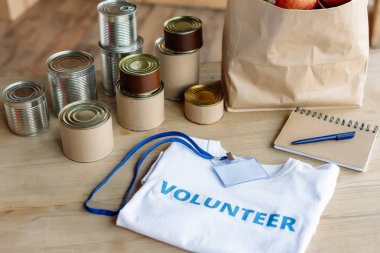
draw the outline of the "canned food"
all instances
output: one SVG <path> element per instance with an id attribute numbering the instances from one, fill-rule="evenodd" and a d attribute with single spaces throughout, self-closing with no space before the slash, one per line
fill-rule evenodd
<path id="1" fill-rule="evenodd" d="M 139 36 L 137 42 L 129 47 L 114 49 L 109 48 L 105 48 L 100 45 L 102 53 L 101 57 L 102 61 L 103 72 L 102 70 L 103 78 L 103 85 L 104 91 L 107 96 L 115 96 L 115 87 L 120 78 L 119 63 L 121 59 L 129 55 L 143 52 L 143 46 L 144 42 L 142 37 Z"/>
<path id="2" fill-rule="evenodd" d="M 69 50 L 56 53 L 49 57 L 46 64 L 51 92 L 53 106 L 55 115 L 57 116 L 60 110 L 69 103 L 81 100 L 97 100 L 97 92 L 95 72 L 94 59 L 90 54 L 82 51 Z"/>
<path id="3" fill-rule="evenodd" d="M 186 90 L 185 95 L 185 115 L 187 119 L 195 123 L 200 124 L 211 124 L 215 123 L 220 120 L 223 116 L 224 110 L 224 104 L 223 106 L 224 97 L 223 92 L 219 84 L 207 85 L 203 85 L 201 84 L 193 86 Z"/>
<path id="4" fill-rule="evenodd" d="M 160 61 L 161 67 L 160 71 L 161 73 L 161 79 L 165 85 L 165 98 L 171 100 L 183 100 L 185 90 L 191 86 L 199 83 L 199 50 L 193 51 L 189 53 L 175 53 L 166 49 L 164 37 L 161 37 L 156 40 L 155 44 L 156 48 L 156 52 Z"/>
<path id="5" fill-rule="evenodd" d="M 113 136 L 111 111 L 108 106 L 101 102 L 88 100 L 84 101 L 78 101 L 65 106 L 61 111 L 59 115 L 61 139 L 62 139 L 62 145 L 65 156 L 72 160 L 80 162 L 90 162 L 99 160 L 107 156 L 112 152 L 114 145 Z"/>
<path id="6" fill-rule="evenodd" d="M 153 129 L 159 127 L 163 123 L 165 119 L 164 100 L 164 87 L 162 84 L 159 89 L 149 95 L 142 97 L 129 96 L 121 91 L 120 83 L 116 87 L 117 114 L 120 125 L 127 129 L 135 131 L 145 131 Z"/>
<path id="7" fill-rule="evenodd" d="M 135 4 L 128 2 L 124 0 L 107 0 L 99 3 L 97 7 L 98 12 L 99 16 L 100 40 L 100 44 L 104 47 L 111 47 L 115 48 L 122 47 L 126 47 L 133 44 L 137 41 L 137 26 L 136 15 L 137 7 Z"/>
<path id="8" fill-rule="evenodd" d="M 198 18 L 191 16 L 178 16 L 170 19 L 164 22 L 164 35 L 166 43 L 166 48 L 171 51 L 176 52 L 189 52 L 200 49 L 203 45 L 202 25 L 202 21 Z"/>
<path id="9" fill-rule="evenodd" d="M 120 87 L 121 91 L 129 93 L 139 94 L 148 93 L 156 90 L 160 87 L 161 83 L 160 72 L 160 65 L 159 60 L 155 57 L 151 55 L 147 54 L 133 54 L 122 59 L 119 64 L 120 74 Z"/>
<path id="10" fill-rule="evenodd" d="M 50 126 L 49 119 L 49 114 L 46 96 L 45 93 L 45 88 L 41 85 L 32 81 L 20 81 L 8 85 L 4 90 L 2 95 L 4 102 L 5 111 L 9 128 L 15 134 L 23 136 L 33 136 L 41 133 L 47 130 Z"/>

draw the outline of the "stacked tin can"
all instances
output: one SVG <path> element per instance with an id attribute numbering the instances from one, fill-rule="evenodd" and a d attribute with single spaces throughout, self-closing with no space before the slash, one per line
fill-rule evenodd
<path id="1" fill-rule="evenodd" d="M 161 63 L 161 70 L 162 80 L 165 86 L 165 98 L 171 100 L 183 100 L 184 93 L 186 89 L 193 85 L 198 84 L 199 80 L 199 54 L 200 50 L 203 45 L 202 30 L 202 21 L 196 17 L 188 16 L 182 16 L 180 17 L 175 17 L 168 20 L 164 23 L 164 36 L 160 37 L 156 40 L 156 52 Z"/>
<path id="2" fill-rule="evenodd" d="M 135 4 L 122 0 L 106 0 L 99 3 L 97 7 L 98 13 L 100 37 L 99 45 L 102 51 L 103 83 L 104 93 L 109 96 L 115 96 L 115 87 L 120 77 L 118 66 L 119 62 L 122 58 L 135 53 L 142 53 L 144 41 L 142 37 L 137 35 L 137 20 L 136 16 L 137 8 Z"/>
<path id="3" fill-rule="evenodd" d="M 157 58 L 148 54 L 133 54 L 122 59 L 119 64 L 120 72 L 120 80 L 117 85 L 116 88 L 117 114 L 120 125 L 130 130 L 139 131 L 144 131 L 153 129 L 159 126 L 163 123 L 165 117 L 164 112 L 164 88 L 160 76 L 160 64 Z"/>
<path id="4" fill-rule="evenodd" d="M 95 71 L 94 58 L 88 53 L 82 51 L 72 50 L 67 50 L 56 53 L 49 57 L 46 63 L 54 112 L 55 116 L 57 116 L 62 108 L 70 103 L 82 100 L 97 100 L 97 92 Z"/>

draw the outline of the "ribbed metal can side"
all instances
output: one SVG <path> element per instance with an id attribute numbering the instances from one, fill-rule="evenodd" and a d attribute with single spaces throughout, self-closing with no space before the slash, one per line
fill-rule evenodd
<path id="1" fill-rule="evenodd" d="M 37 135 L 47 130 L 50 126 L 49 117 L 49 113 L 45 91 L 42 85 L 29 81 L 21 81 L 8 85 L 3 92 L 4 106 L 8 125 L 11 131 L 17 135 L 24 136 L 32 136 Z M 25 89 L 30 93 L 29 96 L 18 96 L 17 93 L 23 89 Z"/>

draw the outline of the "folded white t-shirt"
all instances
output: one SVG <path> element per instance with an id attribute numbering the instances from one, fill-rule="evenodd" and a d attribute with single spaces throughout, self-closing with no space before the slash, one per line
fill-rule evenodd
<path id="1" fill-rule="evenodd" d="M 197 252 L 272 252 L 304 252 L 316 230 L 321 215 L 334 192 L 339 171 L 339 166 L 328 164 L 315 168 L 310 165 L 291 158 L 282 165 L 262 165 L 270 178 L 252 181 L 225 188 L 221 183 L 214 171 L 212 162 L 199 157 L 182 144 L 174 143 L 161 154 L 143 181 L 143 185 L 139 190 L 120 212 L 117 221 L 118 225 L 186 250 Z M 226 152 L 217 141 L 213 141 L 194 139 L 200 147 L 215 156 L 224 156 Z"/>

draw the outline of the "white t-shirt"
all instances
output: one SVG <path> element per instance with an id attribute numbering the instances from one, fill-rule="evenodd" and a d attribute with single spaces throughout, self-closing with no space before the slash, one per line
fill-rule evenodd
<path id="1" fill-rule="evenodd" d="M 282 165 L 263 165 L 270 178 L 239 184 L 225 189 L 213 170 L 211 161 L 200 158 L 187 148 L 179 143 L 173 143 L 166 151 L 161 154 L 144 179 L 144 184 L 120 212 L 117 221 L 118 225 L 186 250 L 197 252 L 272 252 L 304 252 L 316 230 L 321 215 L 333 194 L 340 168 L 332 164 L 328 164 L 315 168 L 298 160 L 290 159 Z M 225 151 L 218 141 L 211 141 L 194 139 L 203 149 L 216 156 L 225 156 Z"/>

